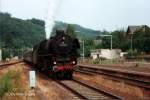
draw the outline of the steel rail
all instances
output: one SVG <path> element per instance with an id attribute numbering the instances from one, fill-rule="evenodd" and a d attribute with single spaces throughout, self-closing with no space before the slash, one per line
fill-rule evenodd
<path id="1" fill-rule="evenodd" d="M 130 84 L 134 85 L 148 89 L 150 89 L 150 82 L 138 79 L 134 79 L 134 75 L 133 77 L 131 73 L 131 76 L 129 72 L 128 74 L 122 73 L 118 73 L 110 70 L 106 70 L 95 68 L 96 69 L 92 68 L 86 67 L 81 66 L 83 67 L 78 66 L 79 68 L 77 70 L 75 69 L 76 72 L 82 73 L 87 74 L 85 73 L 98 74 L 105 75 L 110 77 L 111 79 L 116 80 L 122 81 L 127 83 Z M 80 70 L 82 71 L 77 71 Z"/>
<path id="2" fill-rule="evenodd" d="M 97 92 L 108 96 L 111 97 L 116 100 L 122 100 L 123 98 L 115 94 L 102 90 L 92 86 L 84 82 L 82 82 L 76 79 L 72 79 L 73 81 L 82 85 L 93 90 Z"/>
<path id="3" fill-rule="evenodd" d="M 23 62 L 24 61 L 19 61 L 15 62 L 3 64 L 0 65 L 0 70 L 1 70 L 10 66 L 16 64 Z"/>

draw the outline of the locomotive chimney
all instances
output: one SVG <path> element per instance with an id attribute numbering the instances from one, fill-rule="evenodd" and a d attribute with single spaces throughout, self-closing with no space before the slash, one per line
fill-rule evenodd
<path id="1" fill-rule="evenodd" d="M 63 30 L 56 30 L 56 35 L 57 35 L 61 36 L 65 34 L 65 31 Z"/>

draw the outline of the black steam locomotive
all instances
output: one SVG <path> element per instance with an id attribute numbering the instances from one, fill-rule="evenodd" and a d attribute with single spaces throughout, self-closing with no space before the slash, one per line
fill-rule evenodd
<path id="1" fill-rule="evenodd" d="M 42 71 L 46 72 L 50 75 L 54 75 L 54 74 L 60 77 L 65 76 L 66 77 L 72 78 L 73 69 L 74 67 L 77 63 L 77 59 L 79 54 L 78 55 L 78 50 L 80 47 L 80 45 L 78 39 L 72 37 L 66 34 L 65 33 L 65 32 L 61 30 L 57 30 L 56 33 L 56 35 L 47 40 L 45 40 L 34 46 L 32 51 L 30 51 L 24 54 L 24 61 L 32 64 L 38 69 Z"/>

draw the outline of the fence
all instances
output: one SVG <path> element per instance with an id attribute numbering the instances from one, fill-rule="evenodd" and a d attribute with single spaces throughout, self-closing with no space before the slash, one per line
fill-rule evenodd
<path id="1" fill-rule="evenodd" d="M 78 63 L 85 64 L 97 64 L 102 65 L 100 64 L 104 65 L 102 64 L 107 65 L 119 65 L 134 66 L 150 66 L 150 60 L 149 60 L 145 59 L 147 60 L 143 59 L 122 59 L 124 58 L 119 59 L 107 60 L 98 59 L 94 60 L 91 58 L 85 58 L 83 61 L 82 58 L 79 58 L 78 61 Z"/>

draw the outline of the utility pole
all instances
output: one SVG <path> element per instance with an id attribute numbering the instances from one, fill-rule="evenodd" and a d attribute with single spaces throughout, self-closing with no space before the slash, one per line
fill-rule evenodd
<path id="1" fill-rule="evenodd" d="M 83 63 L 84 61 L 85 54 L 84 45 L 84 40 L 82 41 L 83 43 Z"/>
<path id="2" fill-rule="evenodd" d="M 78 42 L 82 43 L 82 60 L 84 63 L 85 53 L 85 47 L 84 49 L 85 44 L 84 40 L 81 40 Z"/>
<path id="3" fill-rule="evenodd" d="M 2 49 L 0 49 L 0 63 L 2 59 Z"/>
<path id="4" fill-rule="evenodd" d="M 84 49 L 85 45 L 85 41 L 83 40 L 79 40 L 80 43 L 82 43 L 82 60 L 84 63 L 85 55 L 85 47 Z M 80 33 L 80 31 L 75 31 L 75 33 Z"/>
<path id="5" fill-rule="evenodd" d="M 133 50 L 133 36 L 131 34 L 131 50 Z"/>

